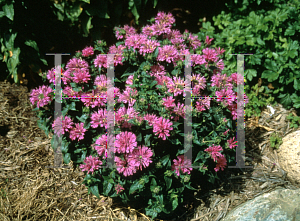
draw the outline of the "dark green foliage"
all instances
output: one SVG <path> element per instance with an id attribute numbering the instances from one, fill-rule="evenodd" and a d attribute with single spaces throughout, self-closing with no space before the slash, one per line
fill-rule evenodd
<path id="1" fill-rule="evenodd" d="M 223 48 L 226 50 L 224 59 L 225 67 L 224 71 L 231 73 L 237 71 L 236 60 L 237 56 L 229 54 L 254 54 L 244 56 L 245 66 L 245 78 L 246 82 L 245 91 L 251 102 L 247 105 L 246 112 L 246 116 L 259 115 L 262 108 L 274 100 L 281 103 L 286 108 L 300 108 L 300 60 L 299 56 L 300 2 L 297 0 L 286 1 L 282 0 L 248 0 L 238 1 L 234 0 L 226 4 L 228 9 L 217 16 L 213 17 L 214 25 L 213 27 L 210 22 L 203 23 L 203 27 L 200 31 L 199 36 L 204 40 L 206 35 L 214 38 L 213 46 Z M 261 83 L 258 82 L 261 78 Z"/>
<path id="2" fill-rule="evenodd" d="M 135 24 L 139 24 L 140 14 L 145 11 L 146 5 L 155 8 L 157 4 L 158 0 L 129 0 L 115 0 L 111 1 L 107 0 L 74 0 L 70 1 L 66 0 L 42 0 L 38 1 L 28 0 L 0 0 L 0 39 L 1 47 L 0 60 L 6 63 L 6 68 L 1 66 L 1 71 L 6 71 L 6 74 L 1 74 L 3 80 L 13 76 L 15 83 L 19 83 L 23 73 L 29 71 L 41 74 L 42 70 L 47 69 L 48 63 L 52 66 L 53 56 L 45 56 L 45 53 L 74 53 L 76 49 L 81 48 L 93 42 L 89 39 L 103 39 L 104 35 L 108 28 L 112 30 L 114 26 L 118 26 L 121 23 L 123 14 L 133 13 Z"/>

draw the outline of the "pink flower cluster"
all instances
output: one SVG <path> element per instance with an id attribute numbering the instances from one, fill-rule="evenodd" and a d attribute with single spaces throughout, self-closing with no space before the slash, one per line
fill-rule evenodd
<path id="1" fill-rule="evenodd" d="M 44 85 L 41 86 L 40 85 L 38 89 L 33 89 L 30 95 L 30 100 L 33 106 L 36 102 L 36 104 L 38 108 L 43 107 L 49 104 L 53 99 L 51 95 L 49 94 L 53 92 L 52 88 Z"/>
<path id="2" fill-rule="evenodd" d="M 98 157 L 88 156 L 90 157 L 88 157 L 84 160 L 84 164 L 82 164 L 80 165 L 80 169 L 82 169 L 82 171 L 87 171 L 87 173 L 92 173 L 92 174 L 97 170 L 99 169 L 102 164 L 102 160 L 101 162 Z"/>
<path id="3" fill-rule="evenodd" d="M 141 115 L 133 106 L 137 101 L 138 92 L 136 88 L 126 86 L 122 93 L 118 87 L 113 88 L 116 102 L 126 104 L 120 107 L 115 113 L 114 119 L 117 126 L 131 130 L 132 125 L 129 120 L 134 119 L 140 123 L 147 121 L 149 125 L 153 127 L 153 133 L 165 141 L 170 135 L 170 131 L 173 130 L 171 119 L 178 121 L 179 117 L 185 118 L 184 103 L 179 102 L 175 103 L 176 97 L 180 95 L 185 96 L 184 85 L 184 79 L 177 75 L 170 77 L 163 65 L 180 65 L 185 57 L 177 54 L 191 54 L 201 47 L 201 43 L 198 38 L 187 31 L 183 34 L 171 28 L 175 20 L 171 13 L 159 12 L 152 25 L 145 26 L 140 34 L 133 28 L 126 25 L 122 28 L 116 28 L 116 38 L 124 40 L 124 44 L 114 45 L 109 48 L 108 54 L 115 54 L 113 62 L 115 66 L 122 65 L 127 59 L 122 54 L 134 51 L 133 58 L 139 55 L 146 56 L 152 56 L 154 52 L 158 51 L 155 64 L 148 68 L 148 74 L 167 91 L 162 104 L 170 113 L 177 116 L 170 116 L 170 119 L 150 114 Z M 205 97 L 204 93 L 207 84 L 216 87 L 217 100 L 223 103 L 232 112 L 233 120 L 242 113 L 236 113 L 235 93 L 232 86 L 243 83 L 242 77 L 235 73 L 229 77 L 221 74 L 225 64 L 218 56 L 224 53 L 224 49 L 216 48 L 204 48 L 202 54 L 191 55 L 192 66 L 203 65 L 207 68 L 211 66 L 216 66 L 218 70 L 215 70 L 210 83 L 202 74 L 192 74 L 192 95 L 197 96 L 201 95 L 205 98 L 196 100 L 195 109 L 199 112 L 210 109 L 211 101 L 210 97 Z M 91 128 L 108 127 L 107 116 L 108 114 L 105 108 L 107 101 L 108 84 L 106 75 L 101 74 L 96 77 L 93 90 L 86 92 L 80 91 L 76 92 L 69 84 L 73 82 L 78 84 L 87 83 L 91 77 L 88 62 L 78 58 L 73 58 L 66 64 L 66 70 L 62 70 L 62 79 L 66 87 L 63 89 L 63 93 L 69 96 L 77 96 L 86 107 L 97 108 L 91 115 Z M 110 156 L 109 147 L 115 146 L 113 153 L 120 154 L 114 158 L 118 167 L 117 171 L 125 176 L 130 176 L 138 171 L 148 167 L 152 161 L 153 151 L 149 147 L 138 145 L 135 133 L 126 131 L 118 134 L 113 144 L 114 137 L 100 136 L 92 146 L 100 157 L 104 159 Z M 83 140 L 86 130 L 83 123 L 73 123 L 70 117 L 66 116 L 54 122 L 52 126 L 56 135 L 68 132 L 71 140 Z M 43 86 L 33 91 L 30 99 L 33 104 L 37 102 L 38 108 L 47 104 L 52 100 L 49 95 L 52 91 L 50 87 Z M 220 153 L 223 147 L 214 145 L 205 149 L 217 163 L 215 171 L 224 170 L 227 163 L 225 156 Z M 172 170 L 179 176 L 180 172 L 190 174 L 192 162 L 181 155 L 173 160 Z M 100 168 L 102 162 L 98 157 L 88 156 L 80 167 L 84 171 L 93 173 Z M 107 62 L 107 55 L 99 54 L 93 61 L 93 66 L 100 69 L 108 68 L 107 64 L 113 61 Z M 93 47 L 87 47 L 82 50 L 82 57 L 89 57 L 95 54 Z M 55 69 L 51 69 L 47 76 L 50 83 L 54 83 Z M 232 137 L 227 142 L 230 149 L 238 146 Z M 135 75 L 129 75 L 125 84 L 133 85 Z M 168 45 L 162 44 L 157 40 L 160 35 L 164 40 L 172 42 Z M 115 187 L 117 194 L 125 189 L 118 183 Z M 204 45 L 210 45 L 212 40 L 207 36 Z"/>
<path id="4" fill-rule="evenodd" d="M 179 155 L 181 156 L 177 156 L 177 160 L 175 159 L 173 160 L 174 164 L 173 163 L 172 168 L 173 172 L 175 170 L 176 175 L 179 176 L 180 176 L 180 171 L 181 169 L 182 173 L 185 173 L 190 174 L 190 173 L 192 170 L 191 164 L 192 164 L 190 159 L 184 158 L 184 155 Z"/>
<path id="5" fill-rule="evenodd" d="M 213 143 L 213 145 L 206 149 L 204 150 L 209 153 L 215 162 L 217 162 L 217 164 L 215 168 L 214 169 L 216 172 L 220 170 L 221 168 L 222 172 L 227 164 L 227 161 L 224 155 L 219 152 L 223 150 L 221 146 L 215 146 Z"/>

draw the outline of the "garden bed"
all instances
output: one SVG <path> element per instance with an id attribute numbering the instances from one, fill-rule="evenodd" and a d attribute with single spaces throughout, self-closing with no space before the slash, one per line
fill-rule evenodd
<path id="1" fill-rule="evenodd" d="M 54 160 L 53 152 L 50 144 L 51 134 L 47 137 L 43 131 L 37 126 L 37 118 L 29 101 L 29 93 L 26 86 L 18 86 L 5 82 L 0 82 L 0 142 L 0 219 L 5 221 L 12 220 L 136 220 L 152 220 L 141 212 L 129 207 L 125 207 L 120 201 L 107 197 L 101 196 L 99 200 L 94 195 L 89 195 L 86 187 L 81 184 L 84 178 L 84 173 L 78 168 L 74 169 L 71 161 L 70 168 L 55 169 L 47 168 L 47 166 L 53 166 Z M 254 169 L 226 169 L 220 177 L 220 181 L 212 188 L 202 187 L 186 205 L 180 214 L 174 214 L 174 220 L 219 220 L 235 207 L 263 193 L 268 192 L 279 186 L 294 189 L 299 188 L 300 186 L 288 181 L 285 173 L 281 168 L 275 151 L 270 145 L 270 137 L 274 131 L 281 137 L 293 132 L 285 118 L 291 112 L 295 115 L 292 110 L 285 110 L 277 104 L 275 114 L 270 117 L 268 110 L 264 110 L 260 118 L 246 120 L 246 165 L 253 165 Z"/>

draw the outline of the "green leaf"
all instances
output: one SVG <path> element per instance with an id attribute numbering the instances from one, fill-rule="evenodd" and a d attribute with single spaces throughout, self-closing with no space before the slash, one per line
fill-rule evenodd
<path id="1" fill-rule="evenodd" d="M 136 190 L 141 189 L 144 187 L 144 184 L 140 184 L 139 181 L 140 180 L 136 180 L 131 186 L 129 192 L 129 194 L 131 194 L 136 191 Z"/>
<path id="2" fill-rule="evenodd" d="M 89 35 L 89 31 L 92 27 L 91 20 L 92 22 L 92 17 L 84 16 L 81 21 L 84 34 L 85 38 L 86 37 Z"/>
<path id="3" fill-rule="evenodd" d="M 280 74 L 274 71 L 269 70 L 265 70 L 264 72 L 263 70 L 262 77 L 263 78 L 268 79 L 269 82 L 272 82 L 278 79 L 279 75 Z"/>
<path id="4" fill-rule="evenodd" d="M 85 123 L 85 122 L 88 117 L 88 115 L 84 114 L 80 117 L 76 116 L 77 119 L 82 122 Z"/>
<path id="5" fill-rule="evenodd" d="M 260 45 L 264 46 L 265 44 L 265 43 L 260 37 L 260 36 L 256 38 L 257 43 Z"/>
<path id="6" fill-rule="evenodd" d="M 292 26 L 289 26 L 286 30 L 284 34 L 286 36 L 291 36 L 295 35 L 295 28 L 294 30 Z"/>
<path id="7" fill-rule="evenodd" d="M 277 97 L 282 99 L 280 99 L 280 103 L 286 108 L 289 107 L 292 103 L 291 97 L 290 94 L 281 94 Z"/>
<path id="8" fill-rule="evenodd" d="M 253 77 L 256 77 L 257 75 L 257 71 L 254 69 L 247 69 L 245 72 L 246 76 L 249 81 L 252 81 Z"/>
<path id="9" fill-rule="evenodd" d="M 142 141 L 142 133 L 139 133 L 136 139 L 139 143 L 140 142 Z"/>
<path id="10" fill-rule="evenodd" d="M 215 30 L 215 28 L 211 26 L 211 22 L 207 21 L 209 22 L 203 22 L 202 27 L 208 31 L 206 32 L 211 32 Z"/>
<path id="11" fill-rule="evenodd" d="M 274 60 L 266 59 L 265 64 L 264 64 L 267 69 L 275 71 L 276 69 L 277 71 L 277 66 L 275 61 Z"/>
<path id="12" fill-rule="evenodd" d="M 168 162 L 170 157 L 169 155 L 168 155 L 165 156 L 160 159 L 160 162 L 164 165 L 165 167 Z"/>
<path id="13" fill-rule="evenodd" d="M 5 14 L 3 11 L 0 11 L 0 18 L 6 15 Z"/>
<path id="14" fill-rule="evenodd" d="M 63 159 L 65 164 L 69 164 L 71 160 L 71 154 L 69 153 L 65 153 L 67 154 L 63 154 Z"/>
<path id="15" fill-rule="evenodd" d="M 33 48 L 37 51 L 39 51 L 39 49 L 36 42 L 31 40 L 27 40 L 26 42 L 25 40 L 25 45 L 27 45 Z"/>
<path id="16" fill-rule="evenodd" d="M 300 90 L 300 79 L 294 79 L 294 85 L 293 86 L 295 90 Z"/>
<path id="17" fill-rule="evenodd" d="M 159 50 L 159 46 L 158 48 L 157 46 L 154 52 L 154 58 L 157 58 Z"/>
<path id="18" fill-rule="evenodd" d="M 90 4 L 90 0 L 80 0 L 80 1 Z"/>
<path id="19" fill-rule="evenodd" d="M 113 184 L 108 182 L 109 181 L 104 181 L 103 187 L 104 191 L 104 195 L 106 195 L 107 196 L 111 190 L 113 186 Z"/>
<path id="20" fill-rule="evenodd" d="M 186 184 L 186 187 L 191 190 L 196 190 L 197 192 L 197 189 L 196 189 L 191 186 L 190 185 L 190 181 L 187 186 Z"/>
<path id="21" fill-rule="evenodd" d="M 150 139 L 152 135 L 153 134 L 149 134 L 144 137 L 145 142 L 145 146 L 150 147 L 151 143 L 150 145 Z"/>
<path id="22" fill-rule="evenodd" d="M 172 178 L 165 176 L 164 175 L 164 179 L 166 183 L 166 190 L 169 190 L 172 184 Z"/>
<path id="23" fill-rule="evenodd" d="M 138 25 L 139 21 L 138 23 L 139 16 L 140 17 L 136 7 L 136 5 L 134 5 L 134 6 L 131 10 L 132 13 L 135 17 L 136 24 Z"/>
<path id="24" fill-rule="evenodd" d="M 65 154 L 66 153 L 68 152 L 68 148 L 69 144 L 70 143 L 62 141 L 61 146 L 61 152 Z"/>
<path id="25" fill-rule="evenodd" d="M 6 17 L 13 21 L 14 15 L 14 8 L 12 3 L 8 5 L 9 4 L 7 4 L 3 6 L 2 7 L 4 14 L 5 12 Z"/>
<path id="26" fill-rule="evenodd" d="M 172 210 L 175 210 L 177 208 L 178 204 L 178 198 L 176 197 L 177 198 L 173 198 L 172 203 Z"/>
<path id="27" fill-rule="evenodd" d="M 99 191 L 98 186 L 99 185 L 95 185 L 90 187 L 89 188 L 90 192 L 94 195 L 99 199 L 100 199 Z"/>
<path id="28" fill-rule="evenodd" d="M 200 159 L 203 161 L 205 158 L 205 154 L 204 153 L 200 151 L 201 152 L 198 152 L 197 156 L 194 162 L 198 161 Z"/>

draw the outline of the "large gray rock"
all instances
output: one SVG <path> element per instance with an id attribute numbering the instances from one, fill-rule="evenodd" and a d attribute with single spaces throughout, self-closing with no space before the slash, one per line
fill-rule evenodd
<path id="1" fill-rule="evenodd" d="M 300 189 L 294 190 L 286 189 L 282 188 L 278 188 L 272 192 L 260 195 L 253 199 L 248 201 L 233 209 L 222 221 L 300 221 Z"/>

